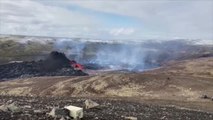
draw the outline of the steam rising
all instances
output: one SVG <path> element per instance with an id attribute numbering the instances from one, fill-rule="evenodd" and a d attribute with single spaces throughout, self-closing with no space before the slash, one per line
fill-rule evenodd
<path id="1" fill-rule="evenodd" d="M 84 41 L 77 39 L 58 39 L 55 43 L 55 50 L 65 53 L 70 59 L 73 59 L 83 64 L 92 64 L 102 66 L 105 68 L 109 68 L 117 70 L 144 71 L 142 70 L 149 69 L 162 65 L 165 62 L 171 60 L 183 59 L 187 57 L 191 58 L 196 57 L 209 56 L 213 56 L 212 52 L 213 52 L 212 46 L 208 47 L 205 46 L 205 50 L 200 46 L 193 44 L 193 41 L 179 40 L 163 41 L 159 42 L 153 41 L 148 41 L 139 43 L 133 42 L 126 43 L 118 42 L 108 42 L 110 43 L 102 42 L 98 42 Z M 208 53 L 205 51 L 210 51 Z M 207 54 L 207 55 L 202 54 L 204 53 Z"/>
<path id="2" fill-rule="evenodd" d="M 55 42 L 55 46 L 54 46 L 56 50 L 60 51 L 64 53 L 73 59 L 73 58 L 77 61 L 79 61 L 83 58 L 83 54 L 85 46 L 85 43 L 83 42 L 78 41 L 74 41 L 71 39 L 60 39 Z M 75 56 L 72 56 L 73 55 Z"/>
<path id="3" fill-rule="evenodd" d="M 84 64 L 94 64 L 108 68 L 119 70 L 121 69 L 130 70 L 141 70 L 149 68 L 154 66 L 155 65 L 151 65 L 145 64 L 145 57 L 147 53 L 147 49 L 143 48 L 140 44 L 136 44 L 112 43 L 97 43 L 82 41 L 75 41 L 72 39 L 59 39 L 55 44 L 55 49 L 66 54 L 70 59 L 73 59 Z"/>
<path id="4" fill-rule="evenodd" d="M 114 45 L 108 46 L 108 45 L 100 47 L 96 55 L 96 58 L 92 61 L 94 61 L 94 63 L 100 64 L 98 65 L 108 66 L 114 69 L 120 69 L 124 68 L 130 70 L 132 70 L 138 68 L 143 69 L 144 67 L 144 57 L 145 53 L 142 47 L 135 45 L 120 44 L 118 45 Z"/>

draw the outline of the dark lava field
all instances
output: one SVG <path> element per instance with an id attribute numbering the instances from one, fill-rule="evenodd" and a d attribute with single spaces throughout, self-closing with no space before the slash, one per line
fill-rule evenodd
<path id="1" fill-rule="evenodd" d="M 44 76 L 83 76 L 87 75 L 87 74 L 79 70 L 73 70 L 75 69 L 71 66 L 70 65 L 70 61 L 65 55 L 65 54 L 58 52 L 55 51 L 51 52 L 47 58 L 48 59 L 37 61 L 26 62 L 16 63 L 10 63 L 2 65 L 0 65 L 0 82 L 2 79 L 15 78 L 23 78 L 27 77 Z"/>

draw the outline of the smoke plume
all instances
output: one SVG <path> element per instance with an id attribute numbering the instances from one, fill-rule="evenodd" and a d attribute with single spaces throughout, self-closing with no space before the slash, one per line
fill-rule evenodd
<path id="1" fill-rule="evenodd" d="M 84 41 L 80 39 L 58 39 L 55 43 L 55 50 L 65 53 L 70 59 L 73 59 L 85 65 L 88 64 L 98 65 L 103 67 L 112 69 L 117 70 L 143 71 L 144 70 L 149 69 L 160 66 L 166 62 L 173 60 L 178 60 L 182 59 L 198 57 L 207 56 L 213 56 L 213 52 L 212 46 L 208 47 L 207 46 L 203 47 L 198 45 L 194 45 L 192 41 L 180 40 L 162 41 L 160 42 L 154 41 L 148 41 L 139 43 L 133 42 L 108 42 L 110 43 L 102 42 L 98 42 Z M 208 51 L 207 55 L 203 55 L 206 54 L 206 51 Z"/>

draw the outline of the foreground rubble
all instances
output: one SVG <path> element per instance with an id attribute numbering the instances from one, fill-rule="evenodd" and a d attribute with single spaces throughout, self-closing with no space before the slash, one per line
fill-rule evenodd
<path id="1" fill-rule="evenodd" d="M 15 120 L 19 119 L 26 120 L 41 120 L 68 119 L 63 116 L 56 118 L 48 114 L 55 108 L 63 108 L 68 105 L 73 105 L 84 108 L 84 116 L 83 120 L 127 120 L 125 119 L 150 120 L 159 119 L 166 120 L 170 119 L 175 120 L 185 119 L 190 120 L 213 120 L 213 113 L 209 113 L 205 112 L 182 109 L 179 109 L 174 107 L 170 107 L 151 105 L 125 101 L 121 100 L 99 99 L 93 99 L 93 101 L 99 103 L 101 107 L 89 109 L 85 109 L 84 102 L 88 99 L 84 98 L 75 98 L 53 97 L 25 97 L 5 96 L 0 96 L 0 105 L 4 105 L 8 104 L 8 101 L 12 102 L 19 106 L 20 111 L 18 113 L 9 111 L 0 110 L 0 120 Z"/>

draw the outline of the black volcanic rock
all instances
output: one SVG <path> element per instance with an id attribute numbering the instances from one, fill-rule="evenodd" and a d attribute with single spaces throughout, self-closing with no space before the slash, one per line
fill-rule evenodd
<path id="1" fill-rule="evenodd" d="M 65 54 L 58 52 L 54 51 L 50 53 L 46 60 L 42 60 L 35 62 L 36 61 L 26 62 L 16 63 L 12 63 L 1 65 L 0 66 L 0 80 L 11 78 L 27 77 L 44 76 L 80 76 L 87 75 L 87 74 L 79 70 L 74 70 L 74 69 L 69 63 L 70 60 L 65 56 Z"/>
<path id="2" fill-rule="evenodd" d="M 70 60 L 66 57 L 64 53 L 56 52 L 58 51 L 54 51 L 52 52 L 51 52 L 47 59 L 44 61 L 44 69 L 50 71 L 52 71 L 64 68 L 65 67 L 70 68 Z"/>

